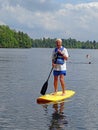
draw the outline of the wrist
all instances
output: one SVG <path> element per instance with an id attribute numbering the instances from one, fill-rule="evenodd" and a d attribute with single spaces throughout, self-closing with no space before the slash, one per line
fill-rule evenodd
<path id="1" fill-rule="evenodd" d="M 62 56 L 64 56 L 64 53 L 61 53 Z"/>

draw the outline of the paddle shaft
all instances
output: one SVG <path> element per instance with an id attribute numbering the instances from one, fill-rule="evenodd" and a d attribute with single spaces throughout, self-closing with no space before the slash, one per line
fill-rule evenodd
<path id="1" fill-rule="evenodd" d="M 52 67 L 48 77 L 47 79 L 47 83 L 49 79 L 53 69 L 53 67 Z M 56 62 L 58 57 L 58 52 L 57 54 L 57 58 L 56 56 L 55 62 Z"/>
<path id="2" fill-rule="evenodd" d="M 40 92 L 42 95 L 45 95 L 48 85 L 48 81 L 52 72 L 53 68 L 54 67 L 52 67 L 48 77 L 42 88 Z M 57 61 L 58 55 L 57 53 L 57 56 L 55 60 L 56 61 Z"/>
<path id="3" fill-rule="evenodd" d="M 52 72 L 53 68 L 54 67 L 52 67 L 48 77 L 47 80 L 48 81 Z"/>

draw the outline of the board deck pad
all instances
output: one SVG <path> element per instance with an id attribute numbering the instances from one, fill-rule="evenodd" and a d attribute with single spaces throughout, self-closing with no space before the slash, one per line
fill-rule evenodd
<path id="1" fill-rule="evenodd" d="M 53 95 L 53 93 L 48 94 L 41 96 L 37 98 L 37 103 L 42 103 L 55 102 L 61 101 L 72 97 L 75 93 L 75 91 L 71 90 L 66 90 L 65 93 L 65 95 L 62 95 L 62 91 L 58 91 L 57 93 Z"/>

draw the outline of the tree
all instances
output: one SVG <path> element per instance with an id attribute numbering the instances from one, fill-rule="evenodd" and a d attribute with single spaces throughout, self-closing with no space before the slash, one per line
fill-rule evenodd
<path id="1" fill-rule="evenodd" d="M 32 42 L 30 37 L 25 33 L 19 31 L 19 32 L 14 31 L 16 30 L 11 30 L 8 26 L 2 25 L 0 25 L 0 47 L 5 48 L 28 48 L 32 47 Z"/>

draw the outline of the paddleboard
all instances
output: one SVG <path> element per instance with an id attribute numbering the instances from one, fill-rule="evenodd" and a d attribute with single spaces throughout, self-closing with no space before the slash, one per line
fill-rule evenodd
<path id="1" fill-rule="evenodd" d="M 41 96 L 37 98 L 37 103 L 42 103 L 55 102 L 61 101 L 72 97 L 75 93 L 75 91 L 71 90 L 66 90 L 65 93 L 65 95 L 62 95 L 62 91 L 58 91 L 57 93 L 53 95 L 53 93 L 48 94 Z"/>

